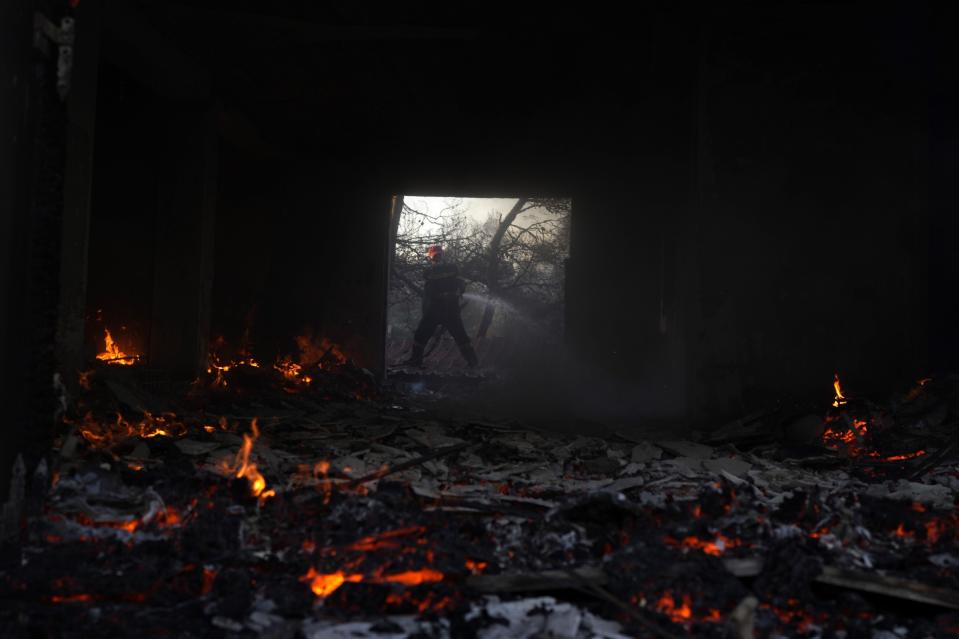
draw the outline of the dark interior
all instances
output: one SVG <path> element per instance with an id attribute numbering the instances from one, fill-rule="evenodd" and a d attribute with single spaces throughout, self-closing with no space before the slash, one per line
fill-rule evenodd
<path id="1" fill-rule="evenodd" d="M 208 353 L 219 343 L 265 363 L 297 351 L 296 336 L 326 337 L 377 385 L 408 390 L 421 379 L 405 373 L 391 381 L 384 338 L 393 197 L 405 193 L 570 197 L 574 207 L 565 294 L 565 351 L 530 362 L 510 388 L 476 386 L 474 378 L 430 381 L 454 421 L 479 411 L 557 429 L 572 437 L 624 431 L 639 443 L 665 428 L 674 439 L 706 437 L 732 422 L 776 410 L 776 441 L 795 417 L 829 406 L 836 374 L 855 396 L 883 402 L 925 378 L 950 379 L 959 357 L 956 165 L 958 158 L 954 8 L 926 1 L 873 6 L 839 3 L 643 3 L 622 17 L 593 6 L 422 3 L 406 6 L 298 1 L 5 0 L 0 11 L 0 183 L 3 269 L 0 284 L 0 375 L 6 427 L 0 459 L 0 503 L 6 500 L 20 458 L 29 477 L 61 447 L 70 429 L 59 417 L 82 394 L 78 374 L 94 367 L 106 326 L 139 356 L 137 383 L 159 396 L 208 374 Z M 58 45 L 34 28 L 35 13 L 54 25 L 75 18 L 69 91 L 58 95 Z"/>

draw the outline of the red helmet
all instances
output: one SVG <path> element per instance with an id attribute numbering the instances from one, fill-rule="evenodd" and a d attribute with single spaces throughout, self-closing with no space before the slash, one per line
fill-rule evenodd
<path id="1" fill-rule="evenodd" d="M 437 256 L 442 255 L 444 249 L 439 245 L 430 245 L 427 250 L 427 255 L 430 259 L 434 259 Z"/>

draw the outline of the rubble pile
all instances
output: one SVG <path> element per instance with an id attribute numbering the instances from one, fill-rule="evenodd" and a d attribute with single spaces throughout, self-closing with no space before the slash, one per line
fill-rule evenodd
<path id="1" fill-rule="evenodd" d="M 60 449 L 31 479 L 46 498 L 31 504 L 18 557 L 0 570 L 0 635 L 7 637 L 173 636 L 358 637 L 871 637 L 947 637 L 959 634 L 959 473 L 956 466 L 955 381 L 927 381 L 885 406 L 845 397 L 837 383 L 835 404 L 817 418 L 766 411 L 708 433 L 689 433 L 682 438 L 630 431 L 587 437 L 540 431 L 516 422 L 442 414 L 430 404 L 377 388 L 365 373 L 345 363 L 295 374 L 247 363 L 217 370 L 174 403 L 149 392 L 132 377 L 135 367 L 99 369 L 87 379 L 88 391 L 67 407 Z"/>

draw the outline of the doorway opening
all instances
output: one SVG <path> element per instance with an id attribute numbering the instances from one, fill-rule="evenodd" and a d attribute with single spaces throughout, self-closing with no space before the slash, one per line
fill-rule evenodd
<path id="1" fill-rule="evenodd" d="M 572 201 L 568 198 L 431 196 L 405 195 L 394 198 L 390 234 L 391 251 L 387 317 L 386 358 L 388 370 L 415 368 L 430 372 L 454 373 L 470 368 L 462 337 L 457 338 L 455 313 L 461 317 L 466 336 L 478 360 L 477 371 L 501 372 L 536 358 L 545 349 L 562 349 L 565 321 L 565 267 L 569 249 Z M 441 248 L 440 262 L 453 268 L 459 287 L 443 284 L 445 297 L 455 296 L 454 309 L 442 315 L 443 322 L 427 321 L 429 332 L 420 324 L 436 299 L 436 286 L 427 282 L 435 273 L 436 264 L 429 256 L 431 247 Z M 417 342 L 421 344 L 422 366 L 414 349 Z M 420 327 L 420 340 L 415 338 Z"/>

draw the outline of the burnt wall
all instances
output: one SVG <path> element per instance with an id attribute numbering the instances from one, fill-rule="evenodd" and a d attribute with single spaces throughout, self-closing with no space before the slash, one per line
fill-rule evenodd
<path id="1" fill-rule="evenodd" d="M 387 217 L 392 194 L 425 193 L 483 196 L 534 195 L 570 196 L 574 202 L 571 272 L 577 279 L 569 294 L 582 300 L 570 307 L 571 338 L 588 361 L 603 363 L 620 376 L 655 368 L 667 350 L 659 341 L 659 301 L 664 293 L 664 278 L 675 279 L 674 266 L 663 256 L 676 250 L 670 232 L 688 197 L 691 130 L 689 114 L 694 66 L 689 41 L 685 16 L 650 13 L 638 41 L 572 32 L 566 23 L 538 28 L 533 24 L 508 25 L 468 40 L 337 43 L 309 53 L 323 63 L 311 86 L 290 106 L 246 105 L 272 150 L 227 149 L 220 183 L 214 323 L 221 332 L 239 334 L 254 306 L 257 342 L 287 341 L 307 324 L 343 343 L 364 365 L 380 366 Z M 276 52 L 278 67 L 296 52 Z M 666 295 L 676 294 L 672 280 Z"/>
<path id="2" fill-rule="evenodd" d="M 297 352 L 294 337 L 305 334 L 334 341 L 360 364 L 374 368 L 380 365 L 382 310 L 379 303 L 385 275 L 385 234 L 391 196 L 364 186 L 361 171 L 327 162 L 311 161 L 309 157 L 273 158 L 268 161 L 251 154 L 227 149 L 221 173 L 216 235 L 216 256 L 213 298 L 213 333 L 234 346 L 248 339 L 254 353 L 267 361 L 278 355 Z"/>
<path id="3" fill-rule="evenodd" d="M 813 392 L 816 383 L 826 392 L 834 371 L 863 392 L 884 392 L 926 373 L 927 263 L 929 140 L 925 57 L 929 27 L 924 9 L 862 13 L 852 7 L 775 9 L 721 12 L 704 30 L 697 167 L 701 201 L 690 238 L 697 258 L 699 293 L 694 303 L 699 325 L 691 332 L 689 347 L 693 352 L 693 384 L 703 405 L 722 405 L 732 411 L 762 395 Z"/>
<path id="4" fill-rule="evenodd" d="M 575 367 L 600 371 L 594 383 L 614 382 L 627 410 L 678 415 L 738 414 L 778 398 L 827 396 L 834 371 L 863 393 L 883 392 L 926 372 L 930 327 L 929 260 L 948 263 L 942 243 L 930 250 L 929 228 L 951 228 L 944 203 L 930 221 L 929 189 L 947 182 L 930 168 L 930 150 L 947 110 L 930 115 L 930 96 L 946 74 L 932 74 L 930 17 L 923 4 L 884 11 L 802 4 L 726 7 L 703 12 L 671 3 L 647 6 L 626 32 L 602 18 L 559 9 L 502 22 L 480 18 L 434 23 L 416 35 L 371 36 L 353 23 L 330 27 L 321 38 L 295 20 L 305 9 L 284 5 L 280 21 L 229 13 L 231 33 L 247 33 L 227 47 L 216 46 L 216 14 L 166 15 L 162 4 L 148 2 L 152 19 L 202 60 L 211 76 L 221 142 L 212 315 L 214 333 L 238 339 L 246 329 L 265 358 L 293 349 L 291 338 L 306 328 L 342 343 L 364 366 L 381 366 L 386 224 L 390 196 L 399 193 L 569 196 L 574 204 L 568 279 L 568 336 Z M 940 338 L 954 333 L 940 320 Z M 337 21 L 310 14 L 304 20 Z"/>
<path id="5" fill-rule="evenodd" d="M 934 35 L 925 51 L 929 93 L 927 103 L 929 123 L 929 136 L 930 226 L 928 236 L 930 257 L 928 287 L 930 300 L 929 311 L 929 329 L 930 359 L 934 372 L 953 371 L 959 358 L 959 301 L 951 292 L 959 281 L 959 260 L 955 260 L 955 241 L 959 234 L 959 195 L 955 183 L 955 167 L 959 165 L 959 120 L 955 115 L 959 110 L 959 87 L 952 80 L 959 66 L 959 43 L 949 35 L 951 28 L 959 18 L 959 7 L 951 3 L 932 5 L 928 15 L 930 24 L 934 25 Z"/>
<path id="6" fill-rule="evenodd" d="M 56 92 L 56 59 L 42 56 L 33 46 L 33 13 L 38 10 L 57 22 L 65 8 L 48 2 L 15 0 L 0 6 L 0 396 L 4 410 L 4 440 L 0 448 L 0 502 L 6 502 L 12 461 L 22 453 L 28 473 L 49 448 L 57 399 L 52 385 L 55 369 L 53 348 L 58 297 L 59 231 L 63 193 L 63 168 L 65 160 L 65 109 Z"/>

